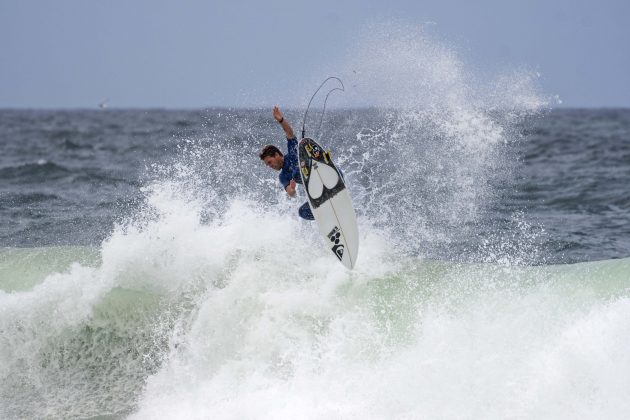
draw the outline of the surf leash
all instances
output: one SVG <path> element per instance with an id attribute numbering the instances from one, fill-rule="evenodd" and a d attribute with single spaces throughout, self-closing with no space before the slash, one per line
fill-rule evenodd
<path id="1" fill-rule="evenodd" d="M 336 87 L 329 90 L 325 98 L 324 104 L 319 126 L 317 130 L 319 132 L 321 128 L 326 108 L 326 104 L 329 96 L 332 92 L 337 90 L 341 91 L 345 91 L 345 88 L 341 79 L 334 76 L 330 76 L 324 80 L 311 97 L 307 106 L 303 119 L 301 134 L 301 138 L 305 138 L 305 125 L 307 117 L 308 112 L 310 108 L 312 102 L 316 95 L 327 82 L 332 79 L 337 80 L 341 85 L 341 87 Z"/>

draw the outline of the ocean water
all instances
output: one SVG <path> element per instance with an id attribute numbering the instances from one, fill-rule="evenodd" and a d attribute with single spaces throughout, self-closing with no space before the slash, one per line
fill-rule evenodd
<path id="1" fill-rule="evenodd" d="M 352 419 L 627 419 L 630 415 L 630 202 L 630 109 L 561 109 L 537 89 L 531 73 L 508 73 L 481 84 L 453 50 L 429 40 L 400 38 L 366 41 L 370 48 L 357 49 L 345 74 L 346 91 L 319 124 L 321 108 L 314 108 L 306 132 L 328 146 L 345 173 L 360 225 L 360 250 L 356 269 L 348 272 L 328 251 L 311 223 L 298 219 L 297 208 L 305 198 L 288 199 L 278 185 L 277 174 L 262 165 L 256 154 L 264 143 L 284 144 L 270 109 L 142 110 L 0 110 L 0 418 L 35 418 L 168 419 Z M 285 109 L 285 116 L 298 132 L 304 109 Z M 365 99 L 372 99 L 372 107 L 356 107 Z"/>

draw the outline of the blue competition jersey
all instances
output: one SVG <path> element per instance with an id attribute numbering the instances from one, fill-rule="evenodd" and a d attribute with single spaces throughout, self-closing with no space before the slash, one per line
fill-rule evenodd
<path id="1" fill-rule="evenodd" d="M 299 171 L 299 164 L 297 147 L 298 143 L 295 137 L 291 139 L 287 139 L 287 152 L 284 156 L 284 163 L 279 175 L 280 184 L 286 189 L 289 184 L 291 179 L 293 179 L 298 183 L 302 183 L 301 177 Z"/>

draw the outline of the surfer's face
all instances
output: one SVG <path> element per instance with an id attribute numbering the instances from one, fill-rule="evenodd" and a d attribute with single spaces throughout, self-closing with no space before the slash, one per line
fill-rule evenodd
<path id="1" fill-rule="evenodd" d="M 276 153 L 274 156 L 266 156 L 263 160 L 266 166 L 267 166 L 275 170 L 280 170 L 283 166 L 284 160 L 282 155 Z"/>

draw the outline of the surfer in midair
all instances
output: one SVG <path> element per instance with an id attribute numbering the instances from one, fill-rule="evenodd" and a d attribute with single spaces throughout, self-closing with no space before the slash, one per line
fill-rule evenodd
<path id="1" fill-rule="evenodd" d="M 271 144 L 264 146 L 259 155 L 260 159 L 269 167 L 275 170 L 280 171 L 279 178 L 280 183 L 290 197 L 294 197 L 296 193 L 297 183 L 302 183 L 301 176 L 299 171 L 298 154 L 297 149 L 298 141 L 290 124 L 283 116 L 279 108 L 276 105 L 273 109 L 273 117 L 281 126 L 285 133 L 287 140 L 287 151 L 286 155 L 281 152 L 279 148 Z M 301 218 L 308 220 L 314 220 L 314 217 L 307 201 L 297 210 Z"/>

